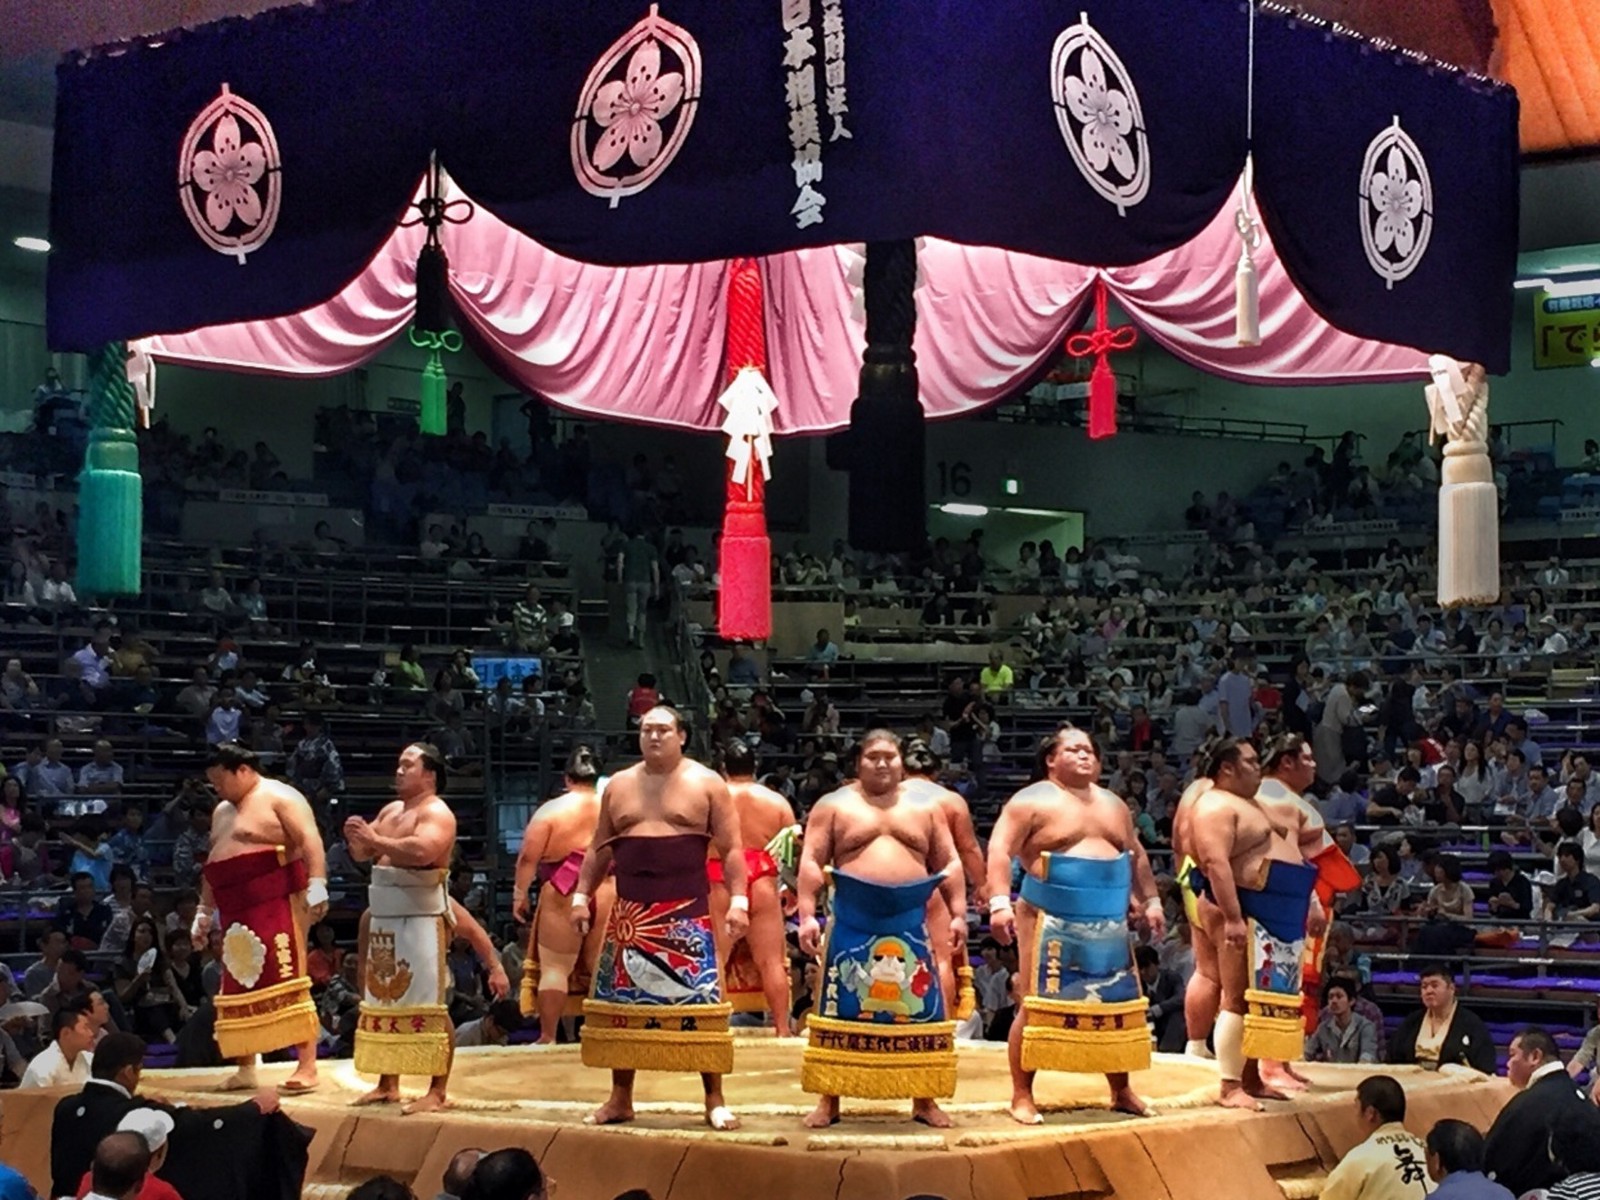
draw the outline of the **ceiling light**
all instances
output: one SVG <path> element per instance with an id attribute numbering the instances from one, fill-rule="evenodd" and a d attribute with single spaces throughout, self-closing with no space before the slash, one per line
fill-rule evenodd
<path id="1" fill-rule="evenodd" d="M 14 238 L 13 243 L 17 248 L 27 251 L 41 253 L 48 253 L 52 248 L 51 244 L 47 239 L 29 236 L 21 236 Z"/>
<path id="2" fill-rule="evenodd" d="M 974 517 L 986 517 L 990 511 L 987 506 L 977 504 L 955 503 L 946 503 L 939 506 L 939 510 L 947 515 Z"/>

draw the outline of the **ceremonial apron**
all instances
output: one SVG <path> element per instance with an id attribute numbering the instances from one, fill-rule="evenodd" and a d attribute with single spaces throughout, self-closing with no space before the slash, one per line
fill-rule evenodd
<path id="1" fill-rule="evenodd" d="M 1114 858 L 1100 860 L 1045 852 L 1022 882 L 1021 899 L 1037 910 L 1033 942 L 1031 976 L 1024 980 L 1022 1066 L 1024 1071 L 1051 1070 L 1105 1073 L 1131 1072 L 1150 1068 L 1151 1041 L 1146 1006 L 1132 958 L 1127 919 L 1132 880 L 1132 856 L 1125 852 Z"/>
<path id="2" fill-rule="evenodd" d="M 206 863 L 202 871 L 214 898 L 223 939 L 221 990 L 214 1000 L 216 1012 L 215 1037 L 220 1053 L 227 1058 L 241 1058 L 316 1041 L 320 1028 L 305 962 L 307 932 L 302 911 L 293 898 L 307 889 L 308 878 L 305 860 L 286 861 L 286 848 L 278 846 Z"/>
<path id="3" fill-rule="evenodd" d="M 570 924 L 570 904 L 565 904 L 576 886 L 586 850 L 573 850 L 562 860 L 540 863 L 537 868 L 538 891 L 519 991 L 519 1006 L 524 1016 L 536 1016 L 538 1012 L 537 996 L 540 973 L 539 932 L 549 921 Z M 590 982 L 580 947 L 574 967 L 568 978 L 568 995 L 563 1016 L 579 1016 Z"/>
<path id="4" fill-rule="evenodd" d="M 939 1098 L 953 1096 L 956 1082 L 955 1022 L 948 1020 L 926 919 L 927 901 L 943 880 L 942 875 L 898 885 L 878 884 L 832 869 L 829 920 L 822 956 L 823 995 L 807 1022 L 808 1041 L 803 1053 L 801 1085 L 808 1093 L 874 1099 Z"/>
<path id="5" fill-rule="evenodd" d="M 617 892 L 595 969 L 590 995 L 583 1005 L 582 1060 L 586 1066 L 623 1070 L 665 1070 L 725 1074 L 733 1069 L 733 1043 L 729 1023 L 731 1007 L 721 999 L 716 948 L 709 914 L 706 863 L 707 833 L 661 837 L 619 837 L 611 843 Z"/>
<path id="6" fill-rule="evenodd" d="M 1304 1021 L 1302 1013 L 1302 974 L 1306 951 L 1306 924 L 1318 872 L 1313 866 L 1269 860 L 1264 885 L 1258 889 L 1236 887 L 1240 905 L 1248 927 L 1249 983 L 1246 993 L 1243 1051 L 1247 1058 L 1288 1062 L 1304 1056 Z M 1194 889 L 1209 896 L 1209 886 L 1198 866 L 1189 870 Z"/>
<path id="7" fill-rule="evenodd" d="M 447 1011 L 448 972 L 447 955 L 452 934 L 446 868 L 412 869 L 374 865 L 369 890 L 368 944 L 363 970 L 363 995 L 356 1032 L 354 1060 L 357 1070 L 366 1074 L 443 1076 L 448 1073 L 452 1055 L 452 1030 Z"/>
<path id="8" fill-rule="evenodd" d="M 766 1012 L 767 1006 L 760 973 L 749 948 L 748 939 L 740 938 L 730 949 L 722 981 L 723 993 L 734 1012 Z M 747 848 L 743 851 L 747 875 L 747 888 L 763 878 L 777 878 L 780 872 L 777 862 L 766 849 Z M 706 865 L 708 880 L 713 885 L 724 885 L 723 862 L 718 858 L 710 858 Z"/>

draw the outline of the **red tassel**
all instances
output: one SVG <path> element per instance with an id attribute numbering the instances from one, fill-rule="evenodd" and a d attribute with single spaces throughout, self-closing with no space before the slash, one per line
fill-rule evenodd
<path id="1" fill-rule="evenodd" d="M 733 483 L 733 460 L 727 460 L 726 502 L 719 556 L 718 631 L 723 638 L 761 640 L 771 635 L 771 553 L 764 512 L 764 481 L 759 460 L 752 460 L 745 483 Z M 764 319 L 760 270 L 753 259 L 739 259 L 732 265 L 729 283 L 724 387 L 731 383 L 743 368 L 753 366 L 765 372 Z"/>
<path id="2" fill-rule="evenodd" d="M 1099 439 L 1113 436 L 1117 431 L 1117 389 L 1115 377 L 1105 356 L 1100 355 L 1091 374 L 1089 399 L 1088 435 L 1090 439 Z"/>
<path id="3" fill-rule="evenodd" d="M 1117 385 L 1107 357 L 1111 351 L 1131 349 L 1137 341 L 1137 332 L 1132 325 L 1108 327 L 1108 296 L 1103 278 L 1097 278 L 1095 288 L 1095 326 L 1091 330 L 1069 336 L 1064 347 L 1072 357 L 1096 359 L 1090 378 L 1088 435 L 1092 440 L 1113 436 L 1117 431 Z"/>

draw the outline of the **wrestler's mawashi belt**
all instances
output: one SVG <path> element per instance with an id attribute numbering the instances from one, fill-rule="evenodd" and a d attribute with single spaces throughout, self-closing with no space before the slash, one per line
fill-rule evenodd
<path id="1" fill-rule="evenodd" d="M 722 981 L 723 993 L 734 1012 L 764 1012 L 768 1008 L 759 969 L 751 952 L 748 938 L 742 938 L 729 947 L 727 961 Z M 779 865 L 767 849 L 748 847 L 743 850 L 747 875 L 747 884 L 752 886 L 761 879 L 779 877 Z M 713 885 L 723 885 L 725 881 L 722 861 L 712 857 L 706 864 L 708 880 Z"/>
<path id="2" fill-rule="evenodd" d="M 448 966 L 447 957 L 451 928 L 446 870 L 397 868 L 374 866 L 369 889 L 368 941 L 362 981 L 363 993 L 355 1036 L 354 1062 L 357 1070 L 366 1074 L 443 1076 L 448 1073 L 452 1055 L 452 1030 L 447 1011 Z"/>
<path id="3" fill-rule="evenodd" d="M 1150 1037 L 1146 1008 L 1131 955 L 1127 917 L 1132 878 L 1132 856 L 1125 852 L 1113 859 L 1092 859 L 1046 853 L 1022 881 L 1021 899 L 1038 910 L 1032 948 L 1033 973 L 1024 981 L 1022 1066 L 1025 1071 L 1048 1070 L 1115 1073 L 1149 1069 Z"/>
<path id="4" fill-rule="evenodd" d="M 1249 983 L 1245 994 L 1246 1008 L 1243 1050 L 1247 1058 L 1294 1062 L 1304 1053 L 1304 1020 L 1302 1012 L 1302 972 L 1305 953 L 1306 923 L 1318 871 L 1312 866 L 1271 861 L 1262 889 L 1237 888 L 1240 906 L 1248 927 Z M 1203 871 L 1191 870 L 1197 891 L 1209 894 Z"/>
<path id="5" fill-rule="evenodd" d="M 808 1040 L 802 1059 L 801 1088 L 815 1094 L 881 1099 L 948 1097 L 954 1094 L 956 1078 L 955 1023 L 947 1019 L 926 918 L 926 906 L 942 875 L 899 885 L 877 884 L 835 869 L 832 875 L 831 908 L 822 964 L 823 997 L 807 1022 Z"/>
<path id="6" fill-rule="evenodd" d="M 620 1070 L 692 1071 L 721 1074 L 733 1070 L 733 1041 L 729 1026 L 730 1006 L 722 1000 L 716 950 L 707 901 L 706 834 L 658 838 L 622 837 L 611 843 L 618 891 L 596 966 L 590 997 L 583 1004 L 582 1061 L 587 1066 Z"/>
<path id="7" fill-rule="evenodd" d="M 564 902 L 576 887 L 587 850 L 579 849 L 571 852 L 563 859 L 540 863 L 537 868 L 533 918 L 530 928 L 519 989 L 519 1006 L 525 1018 L 538 1015 L 537 997 L 540 977 L 539 932 L 541 925 L 550 922 L 570 923 L 570 909 Z M 578 1016 L 589 986 L 587 975 L 581 970 L 582 956 L 580 950 L 577 967 L 569 974 L 569 994 L 563 1016 Z"/>
<path id="8" fill-rule="evenodd" d="M 218 925 L 223 931 L 222 986 L 214 1001 L 216 1013 L 215 1036 L 220 1053 L 228 1059 L 242 1058 L 316 1041 L 320 1028 L 305 963 L 306 931 L 295 897 L 309 885 L 305 860 L 287 862 L 285 848 L 275 846 L 204 864 L 204 873 L 218 911 Z"/>

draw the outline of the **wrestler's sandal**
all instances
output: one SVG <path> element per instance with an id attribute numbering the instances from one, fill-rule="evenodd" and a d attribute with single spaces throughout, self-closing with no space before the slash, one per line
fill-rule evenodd
<path id="1" fill-rule="evenodd" d="M 722 1132 L 739 1129 L 740 1121 L 730 1108 L 719 1104 L 706 1113 L 706 1122 L 711 1129 Z"/>

